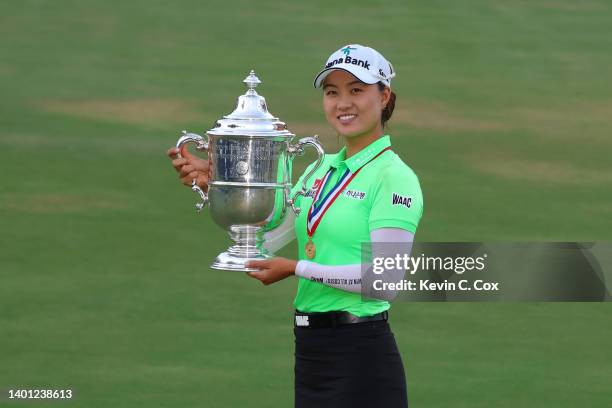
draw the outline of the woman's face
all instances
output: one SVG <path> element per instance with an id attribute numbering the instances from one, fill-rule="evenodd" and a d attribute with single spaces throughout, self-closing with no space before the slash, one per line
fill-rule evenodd
<path id="1" fill-rule="evenodd" d="M 323 105 L 326 117 L 331 126 L 342 136 L 350 138 L 375 133 L 382 133 L 381 114 L 390 97 L 390 91 L 387 87 L 381 93 L 377 84 L 369 85 L 359 81 L 354 75 L 342 70 L 334 70 L 325 78 L 323 90 Z"/>

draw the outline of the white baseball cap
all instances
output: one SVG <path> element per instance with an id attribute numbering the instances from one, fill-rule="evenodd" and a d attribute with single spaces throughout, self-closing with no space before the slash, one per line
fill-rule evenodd
<path id="1" fill-rule="evenodd" d="M 390 62 L 385 59 L 380 53 L 372 48 L 356 44 L 351 44 L 343 47 L 332 54 L 328 59 L 323 70 L 315 77 L 314 84 L 315 88 L 321 87 L 324 80 L 333 70 L 343 70 L 352 74 L 361 81 L 367 84 L 373 84 L 380 82 L 390 88 L 390 80 L 395 76 L 395 72 Z"/>

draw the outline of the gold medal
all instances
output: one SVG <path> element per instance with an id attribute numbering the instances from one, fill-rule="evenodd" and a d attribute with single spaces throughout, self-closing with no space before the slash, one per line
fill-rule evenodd
<path id="1" fill-rule="evenodd" d="M 312 238 L 309 238 L 307 243 L 305 246 L 305 251 L 306 255 L 309 259 L 313 259 L 315 256 L 316 252 L 316 248 L 314 244 L 311 239 Z"/>

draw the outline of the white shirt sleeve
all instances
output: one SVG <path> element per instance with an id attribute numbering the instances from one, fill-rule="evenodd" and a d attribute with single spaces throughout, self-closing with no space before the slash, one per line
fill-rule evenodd
<path id="1" fill-rule="evenodd" d="M 263 247 L 273 253 L 277 251 L 288 244 L 296 238 L 294 226 L 295 222 L 295 215 L 289 207 L 287 213 L 280 225 L 273 229 L 264 233 L 264 240 Z"/>
<path id="2" fill-rule="evenodd" d="M 362 293 L 362 264 L 333 265 L 323 265 L 305 260 L 301 260 L 297 263 L 295 275 L 303 278 L 316 281 L 335 288 L 355 293 Z M 372 231 L 370 237 L 372 244 L 372 259 L 383 257 L 394 257 L 399 254 L 402 258 L 405 254 L 410 255 L 414 238 L 413 232 L 398 228 L 380 228 Z M 388 270 L 383 272 L 392 275 L 395 281 L 404 277 L 405 270 Z M 387 300 L 391 300 L 396 297 L 397 292 L 392 292 L 387 291 L 382 295 Z M 372 265 L 365 265 L 367 271 Z M 384 243 L 394 243 L 394 245 L 384 245 Z"/>

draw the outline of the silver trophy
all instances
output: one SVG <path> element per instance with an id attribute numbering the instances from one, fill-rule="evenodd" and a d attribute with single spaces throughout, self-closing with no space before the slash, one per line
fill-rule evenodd
<path id="1" fill-rule="evenodd" d="M 234 111 L 216 122 L 214 127 L 207 132 L 207 138 L 184 130 L 176 145 L 179 149 L 189 143 L 194 143 L 197 151 L 207 151 L 210 164 L 208 192 L 204 192 L 193 181 L 191 189 L 200 196 L 201 201 L 195 205 L 198 213 L 208 204 L 212 218 L 216 224 L 228 231 L 235 244 L 217 256 L 211 267 L 215 269 L 235 271 L 250 271 L 255 269 L 246 268 L 244 263 L 250 260 L 265 259 L 274 255 L 263 247 L 263 234 L 267 229 L 280 224 L 289 205 L 296 214 L 300 212 L 293 203 L 298 195 L 306 195 L 306 182 L 322 163 L 324 152 L 316 136 L 301 138 L 294 146 L 290 143 L 295 135 L 288 130 L 286 124 L 268 112 L 265 99 L 254 90 L 261 82 L 252 70 L 244 81 L 248 88 L 247 92 L 239 97 Z M 301 190 L 290 198 L 292 161 L 296 155 L 301 155 L 306 144 L 314 147 L 318 154 L 318 160 L 310 172 L 304 177 Z"/>

